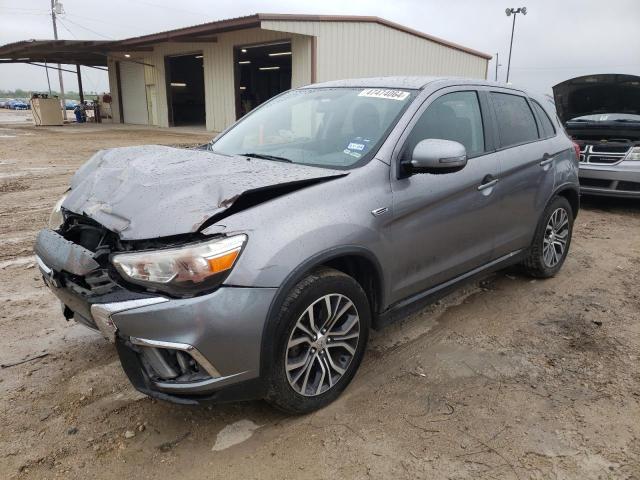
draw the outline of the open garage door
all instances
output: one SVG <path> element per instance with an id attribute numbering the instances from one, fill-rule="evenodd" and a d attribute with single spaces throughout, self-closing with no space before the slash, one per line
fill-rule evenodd
<path id="1" fill-rule="evenodd" d="M 144 70 L 144 65 L 131 62 L 120 62 L 120 82 L 123 117 L 123 123 L 147 125 L 149 121 L 147 106 L 147 95 L 145 87 Z"/>
<path id="2" fill-rule="evenodd" d="M 236 99 L 236 117 L 240 118 L 254 108 L 276 95 L 291 88 L 292 66 L 291 42 L 278 42 L 266 44 L 239 46 L 234 48 Z"/>
<path id="3" fill-rule="evenodd" d="M 169 56 L 165 58 L 165 66 L 167 78 L 167 91 L 169 111 L 169 125 L 174 126 L 194 126 L 205 125 L 206 121 L 205 106 L 205 91 L 202 52 L 185 55 Z"/>

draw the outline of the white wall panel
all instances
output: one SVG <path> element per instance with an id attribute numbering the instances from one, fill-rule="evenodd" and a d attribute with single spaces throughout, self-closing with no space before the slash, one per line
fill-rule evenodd
<path id="1" fill-rule="evenodd" d="M 405 32 L 375 23 L 355 22 L 328 22 L 271 20 L 262 22 L 262 29 L 292 32 L 317 37 L 317 81 L 324 81 L 344 78 L 389 75 L 415 75 L 458 76 L 476 78 L 485 78 L 486 73 L 487 59 Z"/>
<path id="2" fill-rule="evenodd" d="M 144 68 L 141 64 L 129 62 L 120 62 L 120 72 L 122 103 L 124 122 L 131 124 L 147 125 L 149 121 L 147 106 L 147 98 L 144 78 Z"/>

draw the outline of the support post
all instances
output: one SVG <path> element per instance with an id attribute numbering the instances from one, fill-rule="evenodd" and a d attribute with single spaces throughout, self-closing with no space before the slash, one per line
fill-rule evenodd
<path id="1" fill-rule="evenodd" d="M 84 104 L 84 96 L 83 89 L 81 72 L 81 68 L 79 64 L 76 64 L 77 77 L 79 92 L 80 102 Z"/>

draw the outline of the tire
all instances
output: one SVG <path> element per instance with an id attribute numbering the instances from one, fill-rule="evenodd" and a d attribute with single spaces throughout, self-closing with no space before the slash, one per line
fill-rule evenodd
<path id="1" fill-rule="evenodd" d="M 529 253 L 523 264 L 525 271 L 530 275 L 536 278 L 550 278 L 556 275 L 563 265 L 570 247 L 574 218 L 572 208 L 567 199 L 556 195 L 547 206 L 537 227 Z"/>
<path id="2" fill-rule="evenodd" d="M 370 306 L 364 290 L 353 278 L 339 271 L 328 268 L 321 268 L 308 274 L 292 289 L 283 302 L 277 318 L 274 338 L 275 346 L 269 374 L 269 386 L 266 400 L 274 406 L 289 413 L 303 414 L 322 408 L 336 399 L 352 380 L 362 360 L 368 339 L 371 322 Z M 327 324 L 329 302 L 335 318 Z M 321 328 L 323 324 L 330 327 L 323 333 Z"/>

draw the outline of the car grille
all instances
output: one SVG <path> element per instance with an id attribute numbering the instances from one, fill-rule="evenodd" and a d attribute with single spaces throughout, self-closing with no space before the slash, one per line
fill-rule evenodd
<path id="1" fill-rule="evenodd" d="M 70 274 L 66 272 L 63 273 L 64 281 L 65 285 L 71 290 L 85 298 L 89 298 L 106 294 L 112 292 L 118 288 L 117 284 L 111 279 L 106 269 L 98 269 L 82 277 Z"/>
<path id="2" fill-rule="evenodd" d="M 587 144 L 582 146 L 579 157 L 579 161 L 584 164 L 607 165 L 611 165 L 619 163 L 627 154 L 631 147 L 626 145 L 602 145 L 604 144 L 594 145 Z"/>

